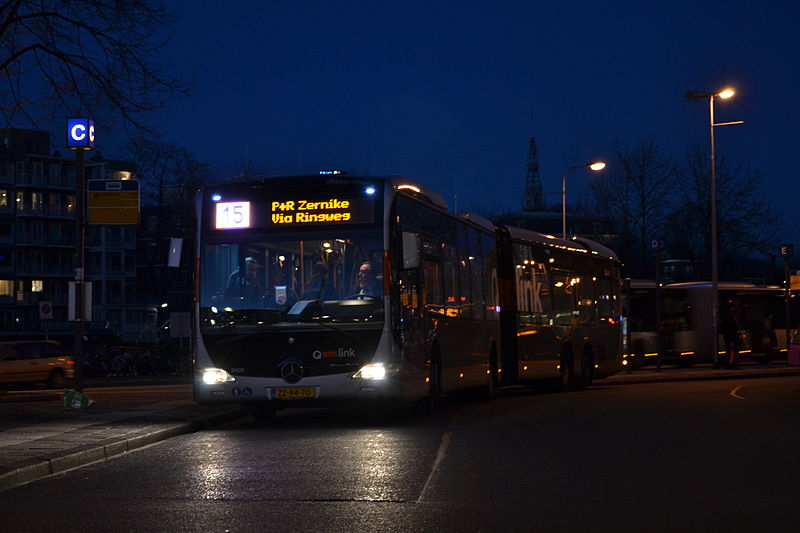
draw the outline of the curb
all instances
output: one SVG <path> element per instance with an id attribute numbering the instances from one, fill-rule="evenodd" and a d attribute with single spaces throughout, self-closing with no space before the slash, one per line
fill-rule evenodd
<path id="1" fill-rule="evenodd" d="M 773 368 L 771 372 L 764 369 L 717 370 L 690 375 L 667 372 L 662 373 L 649 372 L 645 375 L 626 374 L 622 373 L 599 380 L 594 381 L 593 385 L 607 386 L 682 381 L 702 381 L 756 378 L 768 378 L 794 376 L 800 375 L 800 368 L 794 367 Z"/>
<path id="2" fill-rule="evenodd" d="M 191 433 L 236 420 L 245 415 L 238 406 L 223 411 L 201 416 L 141 435 L 52 458 L 40 460 L 33 464 L 29 464 L 0 475 L 0 492 L 47 476 L 99 461 L 107 460 L 119 455 L 162 441 L 184 434 Z"/>

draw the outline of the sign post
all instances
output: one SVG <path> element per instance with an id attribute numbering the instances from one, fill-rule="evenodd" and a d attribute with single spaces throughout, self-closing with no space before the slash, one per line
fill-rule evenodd
<path id="1" fill-rule="evenodd" d="M 47 324 L 50 319 L 51 321 L 53 317 L 52 302 L 48 301 L 39 301 L 39 308 L 40 322 L 41 322 L 45 337 L 45 341 L 49 339 L 48 334 Z"/>
<path id="2" fill-rule="evenodd" d="M 656 340 L 656 345 L 657 349 L 656 356 L 656 372 L 660 372 L 661 368 L 661 363 L 662 351 L 664 347 L 664 343 L 663 334 L 661 326 L 661 300 L 660 279 L 661 257 L 665 247 L 665 239 L 661 237 L 651 239 L 650 247 L 655 253 L 656 259 L 655 263 L 656 267 L 655 276 L 655 288 Z"/>
<path id="3" fill-rule="evenodd" d="M 85 356 L 84 335 L 84 321 L 87 317 L 83 313 L 85 296 L 84 291 L 84 263 L 85 233 L 84 207 L 85 187 L 85 151 L 94 149 L 95 135 L 95 125 L 93 120 L 89 118 L 67 118 L 67 147 L 76 152 L 76 224 L 75 279 L 76 286 L 75 297 L 75 333 L 74 342 L 75 374 L 74 387 L 77 392 L 82 393 Z"/>
<path id="4" fill-rule="evenodd" d="M 790 345 L 790 295 L 792 287 L 791 282 L 789 261 L 793 255 L 793 244 L 785 244 L 780 247 L 780 253 L 784 260 L 785 290 L 785 321 L 786 325 L 785 332 L 785 338 L 787 353 Z"/>

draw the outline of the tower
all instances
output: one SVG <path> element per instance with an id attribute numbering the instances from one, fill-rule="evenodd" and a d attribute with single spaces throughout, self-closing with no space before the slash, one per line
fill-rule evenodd
<path id="1" fill-rule="evenodd" d="M 531 137 L 529 147 L 526 183 L 524 189 L 522 211 L 543 211 L 545 206 L 539 171 L 539 166 L 538 149 L 536 144 L 535 137 Z"/>

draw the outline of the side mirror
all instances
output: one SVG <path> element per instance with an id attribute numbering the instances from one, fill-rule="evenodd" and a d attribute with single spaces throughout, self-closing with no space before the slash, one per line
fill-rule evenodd
<path id="1" fill-rule="evenodd" d="M 411 232 L 402 232 L 402 254 L 403 258 L 402 269 L 413 269 L 419 267 L 419 251 L 417 235 Z"/>

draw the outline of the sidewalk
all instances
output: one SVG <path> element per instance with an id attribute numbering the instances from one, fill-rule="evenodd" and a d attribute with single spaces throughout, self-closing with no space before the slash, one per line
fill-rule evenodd
<path id="1" fill-rule="evenodd" d="M 118 455 L 178 435 L 197 431 L 240 418 L 243 414 L 238 406 L 198 406 L 191 400 L 191 388 L 181 379 L 149 380 L 145 378 L 129 378 L 111 383 L 117 386 L 165 385 L 170 389 L 156 388 L 134 396 L 118 394 L 113 388 L 87 388 L 87 392 L 97 403 L 82 411 L 63 408 L 63 394 L 59 391 L 28 391 L 0 396 L 0 491 L 52 474 Z M 789 367 L 784 360 L 778 360 L 770 368 L 743 361 L 738 370 L 714 369 L 709 365 L 684 368 L 664 365 L 658 373 L 654 366 L 617 374 L 594 382 L 599 387 L 654 382 L 789 376 L 800 376 L 800 367 Z M 97 382 L 91 385 L 110 384 Z"/>
<path id="2" fill-rule="evenodd" d="M 716 369 L 710 364 L 701 364 L 689 367 L 679 367 L 672 365 L 662 365 L 661 369 L 657 372 L 655 365 L 645 367 L 628 372 L 624 370 L 610 377 L 593 381 L 593 385 L 614 385 L 657 382 L 730 379 L 736 379 L 758 377 L 800 376 L 800 367 L 788 366 L 785 359 L 777 359 L 768 367 L 752 361 L 743 361 L 738 363 L 739 369 Z"/>
<path id="3" fill-rule="evenodd" d="M 242 414 L 239 406 L 198 406 L 192 401 L 190 388 L 179 384 L 169 399 L 158 398 L 156 394 L 144 395 L 142 399 L 127 397 L 115 399 L 108 392 L 104 393 L 99 389 L 87 389 L 87 393 L 97 402 L 85 410 L 64 409 L 62 391 L 29 391 L 0 396 L 0 491 L 52 474 L 118 455 L 178 435 L 197 431 L 240 418 Z"/>

